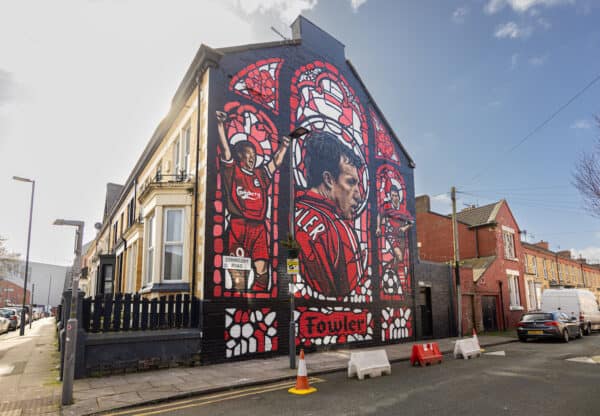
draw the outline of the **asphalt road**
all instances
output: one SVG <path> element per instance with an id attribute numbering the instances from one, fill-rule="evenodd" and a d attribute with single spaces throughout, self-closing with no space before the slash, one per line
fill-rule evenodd
<path id="1" fill-rule="evenodd" d="M 600 365 L 566 361 L 567 357 L 600 356 L 600 333 L 564 344 L 559 342 L 541 342 L 513 343 L 491 348 L 485 352 L 505 351 L 506 357 L 488 355 L 470 360 L 454 359 L 445 355 L 443 364 L 423 368 L 410 366 L 407 361 L 392 365 L 392 375 L 361 381 L 349 379 L 341 372 L 319 376 L 314 385 L 319 391 L 303 397 L 287 393 L 288 383 L 242 389 L 139 408 L 123 412 L 114 412 L 110 415 L 228 415 L 303 415 L 498 415 L 600 415 Z"/>

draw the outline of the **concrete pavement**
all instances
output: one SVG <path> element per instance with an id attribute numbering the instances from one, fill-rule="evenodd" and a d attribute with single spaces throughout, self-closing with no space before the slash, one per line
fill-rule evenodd
<path id="1" fill-rule="evenodd" d="M 31 330 L 27 324 L 24 337 L 20 337 L 18 330 L 4 335 L 0 335 L 0 382 L 2 394 L 0 396 L 0 416 L 51 415 L 59 415 L 61 384 L 57 381 L 58 373 L 56 367 L 59 363 L 59 356 L 56 345 L 56 326 L 54 318 L 45 318 L 33 322 Z"/>
<path id="2" fill-rule="evenodd" d="M 97 378 L 91 378 L 75 381 L 74 392 L 74 404 L 63 408 L 63 415 L 85 415 L 177 398 L 181 398 L 239 387 L 292 379 L 296 376 L 296 370 L 289 369 L 289 360 L 286 355 L 272 358 L 244 361 L 190 368 L 177 368 Z M 351 350 L 344 349 L 307 354 L 306 358 L 308 373 L 312 376 L 346 369 Z M 390 362 L 409 360 L 413 343 L 385 346 Z M 482 335 L 478 337 L 483 348 L 515 341 L 515 337 L 488 336 Z M 439 343 L 442 353 L 452 352 L 455 339 L 431 340 Z"/>

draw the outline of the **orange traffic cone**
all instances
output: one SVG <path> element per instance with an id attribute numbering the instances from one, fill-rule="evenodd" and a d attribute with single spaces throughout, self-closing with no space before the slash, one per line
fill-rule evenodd
<path id="1" fill-rule="evenodd" d="M 473 338 L 475 341 L 481 352 L 485 351 L 483 350 L 485 349 L 481 348 L 478 338 L 475 328 L 473 328 L 472 332 L 473 334 Z"/>
<path id="2" fill-rule="evenodd" d="M 296 386 L 288 390 L 288 392 L 293 394 L 304 395 L 312 393 L 317 391 L 317 389 L 309 385 L 306 366 L 303 349 L 301 349 L 297 375 Z"/>

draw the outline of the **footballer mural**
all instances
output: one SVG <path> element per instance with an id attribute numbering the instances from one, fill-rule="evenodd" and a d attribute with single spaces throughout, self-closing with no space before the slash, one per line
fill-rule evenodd
<path id="1" fill-rule="evenodd" d="M 254 354 L 278 352 L 281 345 L 287 346 L 289 312 L 288 281 L 293 280 L 296 305 L 293 316 L 296 323 L 296 345 L 305 347 L 363 342 L 369 345 L 385 342 L 395 342 L 412 337 L 411 285 L 408 231 L 413 221 L 407 205 L 407 189 L 401 168 L 403 154 L 356 81 L 350 83 L 338 66 L 324 60 L 309 60 L 294 66 L 287 64 L 298 60 L 275 56 L 252 61 L 246 56 L 235 61 L 244 65 L 231 70 L 224 102 L 211 114 L 216 130 L 211 134 L 216 168 L 213 201 L 211 278 L 206 288 L 209 297 L 222 303 L 224 359 L 237 358 Z M 290 277 L 279 275 L 287 257 L 279 242 L 289 234 L 290 212 L 299 249 L 299 273 Z M 223 256 L 243 258 L 249 266 L 242 269 L 225 268 Z M 309 132 L 292 141 L 285 133 L 302 126 Z M 287 205 L 290 185 L 295 202 L 293 210 Z"/>

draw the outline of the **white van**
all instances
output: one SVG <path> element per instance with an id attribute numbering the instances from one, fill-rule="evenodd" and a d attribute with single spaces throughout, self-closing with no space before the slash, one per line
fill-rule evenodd
<path id="1" fill-rule="evenodd" d="M 594 294 L 588 290 L 584 289 L 547 289 L 542 292 L 541 307 L 543 312 L 561 311 L 572 317 L 578 317 L 581 328 L 585 335 L 589 335 L 591 331 L 600 329 L 600 310 Z"/>

